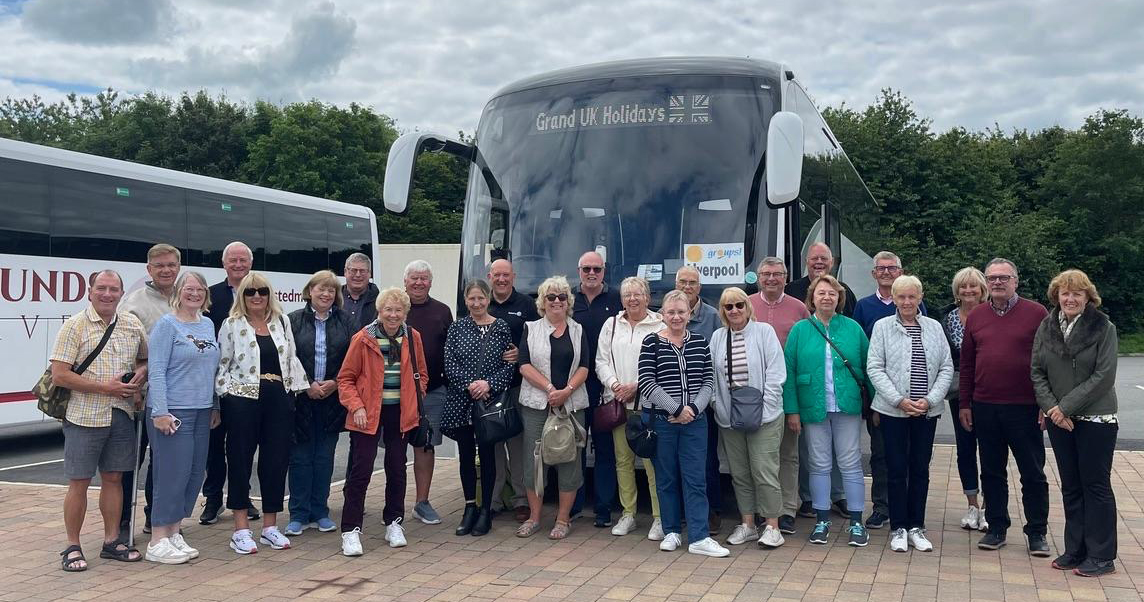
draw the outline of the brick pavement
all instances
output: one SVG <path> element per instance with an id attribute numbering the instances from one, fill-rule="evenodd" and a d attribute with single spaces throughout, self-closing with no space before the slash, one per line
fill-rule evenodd
<path id="1" fill-rule="evenodd" d="M 339 534 L 310 531 L 293 539 L 295 548 L 276 552 L 263 545 L 257 555 L 240 558 L 227 548 L 228 520 L 206 527 L 187 520 L 186 537 L 203 555 L 188 565 L 124 564 L 98 558 L 100 527 L 93 490 L 83 540 L 91 569 L 74 575 L 59 570 L 58 553 L 64 546 L 61 510 L 64 488 L 0 483 L 0 601 L 47 600 L 283 601 L 292 599 L 427 601 L 491 600 L 724 602 L 768 599 L 897 602 L 988 600 L 1032 601 L 1139 600 L 1144 589 L 1144 511 L 1144 452 L 1117 452 L 1113 468 L 1120 529 L 1118 573 L 1096 580 L 1052 570 L 1047 559 L 1030 559 L 1017 528 L 1010 530 L 1010 544 L 998 552 L 980 551 L 973 545 L 979 536 L 956 528 L 964 507 L 951 446 L 936 446 L 928 511 L 933 552 L 897 554 L 888 550 L 887 529 L 873 531 L 869 548 L 850 548 L 836 536 L 828 547 L 805 544 L 811 519 L 799 519 L 798 532 L 781 548 L 767 552 L 752 545 L 734 547 L 730 559 L 699 558 L 682 552 L 664 553 L 640 535 L 614 537 L 581 518 L 566 541 L 552 543 L 544 537 L 555 508 L 545 507 L 545 530 L 527 541 L 513 537 L 515 523 L 505 515 L 494 521 L 494 531 L 483 538 L 452 536 L 462 505 L 454 461 L 439 461 L 432 499 L 445 520 L 440 526 L 408 525 L 409 547 L 395 550 L 385 547 L 380 526 L 383 474 L 375 477 L 367 503 L 365 556 L 351 559 L 341 556 Z M 1050 538 L 1055 552 L 1060 548 L 1063 520 L 1051 451 L 1048 467 L 1051 482 Z M 330 505 L 340 508 L 341 492 L 335 488 Z M 1016 491 L 1016 467 L 1010 466 L 1011 491 Z M 1018 517 L 1019 507 L 1011 494 L 1010 511 Z M 650 518 L 640 516 L 640 528 L 645 532 Z"/>

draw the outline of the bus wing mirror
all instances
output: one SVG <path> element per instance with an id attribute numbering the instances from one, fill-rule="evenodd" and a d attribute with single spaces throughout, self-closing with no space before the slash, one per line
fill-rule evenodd
<path id="1" fill-rule="evenodd" d="M 804 149 L 804 134 L 802 120 L 795 112 L 782 111 L 774 114 L 769 124 L 767 137 L 766 170 L 767 202 L 773 206 L 781 206 L 796 200 L 799 196 Z"/>
<path id="2" fill-rule="evenodd" d="M 473 155 L 473 146 L 441 134 L 418 132 L 411 132 L 400 136 L 390 147 L 386 167 L 383 192 L 383 199 L 386 210 L 400 215 L 408 210 L 408 203 L 412 190 L 414 171 L 417 158 L 422 152 L 432 152 L 445 151 L 471 162 Z"/>

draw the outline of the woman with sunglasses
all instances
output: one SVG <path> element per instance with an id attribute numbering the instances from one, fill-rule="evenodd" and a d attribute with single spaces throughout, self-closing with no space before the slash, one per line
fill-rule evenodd
<path id="1" fill-rule="evenodd" d="M 524 427 L 523 440 L 538 445 L 549 412 L 561 407 L 567 408 L 573 419 L 583 426 L 585 409 L 589 404 L 585 384 L 588 374 L 588 342 L 584 328 L 570 317 L 571 303 L 571 288 L 563 275 L 547 278 L 539 287 L 537 305 L 541 319 L 527 323 L 519 345 L 518 360 L 523 379 L 519 399 L 522 422 Z M 570 532 L 570 512 L 583 479 L 579 455 L 573 461 L 556 465 L 559 489 L 557 517 L 549 539 L 564 539 Z M 524 453 L 524 484 L 527 491 L 530 516 L 517 530 L 517 537 L 531 537 L 540 527 L 543 483 L 536 482 L 536 468 L 533 450 L 526 442 Z"/>
<path id="2" fill-rule="evenodd" d="M 215 387 L 219 397 L 227 436 L 228 493 L 226 506 L 234 511 L 235 530 L 229 545 L 238 555 L 258 552 L 245 509 L 251 507 L 249 482 L 256 450 L 259 457 L 258 472 L 263 508 L 263 522 L 260 541 L 274 549 L 290 548 L 290 540 L 277 528 L 277 513 L 283 510 L 284 493 L 294 427 L 294 394 L 310 388 L 305 371 L 297 357 L 293 333 L 267 279 L 261 273 L 251 272 L 239 282 L 234 303 L 218 334 L 221 355 Z"/>
<path id="3" fill-rule="evenodd" d="M 719 304 L 719 317 L 724 326 L 713 333 L 710 346 L 715 375 L 714 416 L 720 431 L 720 439 L 729 467 L 742 520 L 726 542 L 736 546 L 756 539 L 759 546 L 774 548 L 785 543 L 777 523 L 783 507 L 779 473 L 780 451 L 785 425 L 782 395 L 786 375 L 785 358 L 775 330 L 770 324 L 753 320 L 753 308 L 746 293 L 737 286 L 723 290 Z M 736 412 L 735 403 L 761 402 L 762 408 L 758 415 Z M 753 387 L 752 396 L 733 397 L 732 391 L 744 387 Z M 767 518 L 761 537 L 755 522 L 755 514 Z M 735 416 L 749 418 L 752 422 L 748 424 L 733 420 Z"/>

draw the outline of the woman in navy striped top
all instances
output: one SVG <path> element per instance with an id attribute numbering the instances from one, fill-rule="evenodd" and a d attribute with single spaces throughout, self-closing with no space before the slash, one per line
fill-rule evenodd
<path id="1" fill-rule="evenodd" d="M 700 335 L 689 333 L 686 327 L 690 317 L 690 305 L 685 293 L 671 290 L 664 298 L 662 312 L 666 328 L 644 337 L 639 360 L 638 381 L 643 410 L 659 439 L 654 464 L 664 538 L 660 545 L 662 551 L 674 551 L 681 543 L 680 475 L 689 531 L 689 553 L 717 557 L 729 556 L 729 551 L 708 536 L 708 506 L 706 491 L 707 418 L 704 412 L 713 395 L 714 374 L 707 340 Z"/>

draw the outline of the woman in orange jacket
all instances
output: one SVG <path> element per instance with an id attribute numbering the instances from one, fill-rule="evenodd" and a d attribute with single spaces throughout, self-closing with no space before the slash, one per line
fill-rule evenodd
<path id="1" fill-rule="evenodd" d="M 337 378 L 340 402 L 347 408 L 346 428 L 350 431 L 350 469 L 344 488 L 344 503 L 342 513 L 342 552 L 348 556 L 362 555 L 360 538 L 365 499 L 380 441 L 384 446 L 384 465 L 386 480 L 383 523 L 387 525 L 385 539 L 392 548 L 406 546 L 403 526 L 406 479 L 406 435 L 417 427 L 419 422 L 418 395 L 424 395 L 428 378 L 420 333 L 404 323 L 411 304 L 408 295 L 399 288 L 387 288 L 379 293 L 376 303 L 378 319 L 354 335 Z"/>

